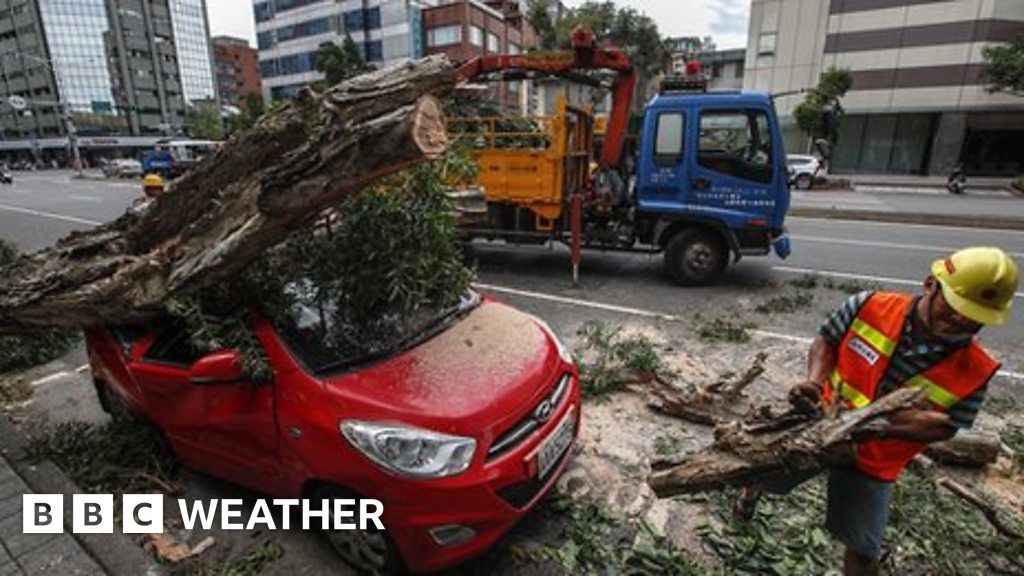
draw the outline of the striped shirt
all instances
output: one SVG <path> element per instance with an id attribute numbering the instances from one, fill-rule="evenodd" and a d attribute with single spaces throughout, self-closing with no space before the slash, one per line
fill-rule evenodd
<path id="1" fill-rule="evenodd" d="M 901 387 L 907 380 L 940 362 L 951 353 L 970 344 L 971 338 L 966 337 L 956 343 L 922 337 L 923 332 L 914 331 L 916 316 L 914 312 L 917 302 L 915 298 L 903 327 L 900 340 L 880 383 L 876 397 L 881 397 Z M 852 296 L 838 309 L 829 316 L 818 331 L 833 348 L 837 348 L 856 317 L 861 307 L 874 292 L 866 291 Z M 982 387 L 947 409 L 953 425 L 960 429 L 971 429 L 986 394 L 988 381 Z"/>

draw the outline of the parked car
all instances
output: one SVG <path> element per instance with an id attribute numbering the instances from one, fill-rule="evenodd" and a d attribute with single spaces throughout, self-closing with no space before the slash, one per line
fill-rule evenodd
<path id="1" fill-rule="evenodd" d="M 107 163 L 102 166 L 102 171 L 105 177 L 130 178 L 139 178 L 143 176 L 142 164 L 138 160 L 132 159 L 115 159 Z"/>
<path id="2" fill-rule="evenodd" d="M 280 498 L 373 498 L 382 501 L 385 531 L 328 531 L 325 536 L 342 557 L 362 571 L 435 570 L 453 566 L 488 549 L 541 499 L 563 469 L 580 426 L 580 394 L 577 369 L 549 327 L 540 320 L 498 302 L 469 295 L 456 307 L 419 319 L 401 339 L 406 343 L 370 356 L 355 353 L 323 336 L 331 320 L 311 303 L 295 305 L 283 320 L 255 319 L 254 330 L 276 375 L 268 384 L 251 383 L 242 372 L 240 354 L 230 349 L 203 356 L 194 352 L 183 329 L 169 320 L 146 326 L 95 327 L 86 332 L 89 359 L 100 403 L 114 415 L 129 413 L 156 425 L 180 461 L 185 465 Z"/>
<path id="3" fill-rule="evenodd" d="M 825 163 L 817 157 L 809 155 L 796 155 L 792 154 L 787 156 L 787 166 L 791 185 L 795 185 L 799 189 L 806 190 L 811 188 L 817 178 L 825 177 L 827 173 Z"/>

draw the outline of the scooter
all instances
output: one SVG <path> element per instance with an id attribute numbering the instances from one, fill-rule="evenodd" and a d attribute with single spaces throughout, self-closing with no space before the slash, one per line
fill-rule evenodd
<path id="1" fill-rule="evenodd" d="M 946 188 L 950 193 L 958 195 L 963 194 L 966 188 L 966 177 L 962 165 L 957 165 L 950 174 L 947 179 Z"/>

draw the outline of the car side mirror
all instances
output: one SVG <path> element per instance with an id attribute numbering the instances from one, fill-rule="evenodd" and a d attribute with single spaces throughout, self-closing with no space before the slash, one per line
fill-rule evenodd
<path id="1" fill-rule="evenodd" d="M 241 354 L 236 350 L 223 350 L 204 356 L 191 365 L 189 376 L 193 384 L 201 386 L 231 384 L 243 381 L 246 377 L 243 367 Z"/>

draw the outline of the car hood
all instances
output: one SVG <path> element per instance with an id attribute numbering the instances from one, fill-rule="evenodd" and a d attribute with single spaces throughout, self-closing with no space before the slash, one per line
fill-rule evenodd
<path id="1" fill-rule="evenodd" d="M 327 383 L 349 399 L 358 401 L 366 411 L 352 418 L 392 421 L 427 427 L 440 431 L 465 434 L 477 433 L 508 417 L 510 412 L 519 412 L 523 404 L 535 402 L 556 379 L 560 366 L 558 347 L 532 317 L 500 303 L 486 301 L 439 333 L 402 354 L 357 372 L 327 379 Z"/>

